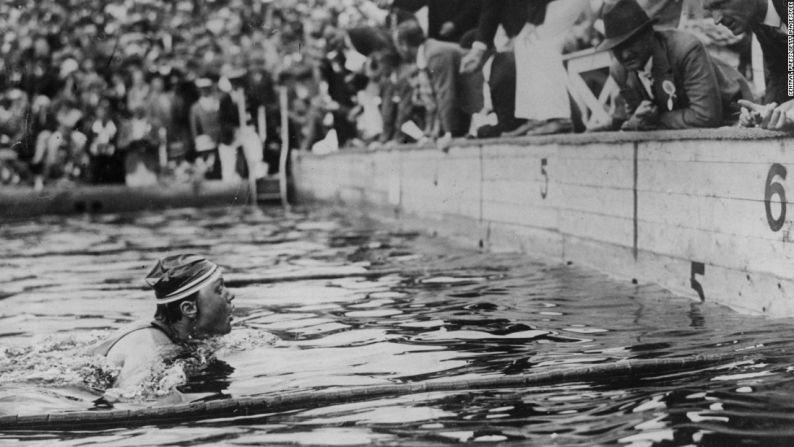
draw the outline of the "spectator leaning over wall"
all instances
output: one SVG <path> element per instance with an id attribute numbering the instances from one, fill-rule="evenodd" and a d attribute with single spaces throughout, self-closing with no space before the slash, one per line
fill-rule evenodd
<path id="1" fill-rule="evenodd" d="M 513 42 L 518 83 L 516 87 L 515 108 L 516 117 L 528 120 L 526 124 L 507 134 L 511 136 L 553 134 L 573 131 L 572 115 L 566 82 L 566 74 L 562 58 L 562 52 L 565 39 L 578 18 L 589 4 L 583 0 L 488 0 L 483 3 L 477 36 L 471 49 L 462 62 L 461 71 L 470 72 L 480 69 L 485 60 L 486 50 L 493 42 L 497 29 L 500 24 Z"/>
<path id="2" fill-rule="evenodd" d="M 442 135 L 448 134 L 453 137 L 462 136 L 467 133 L 471 116 L 482 108 L 482 75 L 479 71 L 469 74 L 459 74 L 460 63 L 465 51 L 459 45 L 425 38 L 423 31 L 416 21 L 406 21 L 399 25 L 395 33 L 395 41 L 401 56 L 407 61 L 415 61 L 417 68 L 427 74 L 435 101 Z"/>
<path id="3" fill-rule="evenodd" d="M 604 13 L 605 39 L 598 49 L 612 51 L 617 62 L 611 67 L 611 74 L 620 87 L 622 98 L 625 102 L 625 113 L 614 118 L 615 124 L 622 122 L 622 130 L 673 129 L 716 127 L 735 122 L 739 114 L 738 99 L 752 99 L 751 92 L 746 80 L 734 69 L 710 57 L 702 43 L 690 33 L 673 30 L 655 31 L 652 26 L 656 19 L 650 19 L 636 0 L 619 0 Z"/>
<path id="4" fill-rule="evenodd" d="M 764 98 L 765 107 L 749 102 L 741 102 L 747 109 L 743 114 L 742 124 L 770 129 L 781 129 L 794 123 L 794 99 L 788 93 L 787 83 L 788 69 L 787 62 L 789 18 L 787 12 L 787 6 L 791 3 L 786 0 L 704 0 L 703 4 L 706 10 L 710 11 L 716 23 L 726 26 L 736 35 L 746 32 L 753 32 L 757 38 L 763 52 L 766 77 L 766 92 Z"/>

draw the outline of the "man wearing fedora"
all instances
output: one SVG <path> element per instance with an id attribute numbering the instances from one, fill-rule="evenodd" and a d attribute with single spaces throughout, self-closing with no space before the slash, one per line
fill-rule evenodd
<path id="1" fill-rule="evenodd" d="M 747 32 L 754 33 L 763 52 L 766 90 L 763 101 L 768 106 L 759 106 L 749 103 L 741 103 L 756 115 L 753 123 L 763 128 L 780 129 L 791 124 L 794 119 L 794 98 L 788 95 L 787 83 L 788 71 L 787 57 L 788 47 L 788 0 L 703 0 L 703 7 L 711 13 L 716 23 L 724 25 L 737 35 Z"/>
<path id="2" fill-rule="evenodd" d="M 621 128 L 625 130 L 676 129 L 717 127 L 735 122 L 739 114 L 738 100 L 753 98 L 747 81 L 734 69 L 710 57 L 702 43 L 690 33 L 673 30 L 654 31 L 653 26 L 655 20 L 650 18 L 635 0 L 619 0 L 604 12 L 605 39 L 598 49 L 611 50 L 616 60 L 611 69 L 611 74 L 619 86 L 626 108 L 625 115 L 616 117 L 614 125 L 623 121 Z"/>

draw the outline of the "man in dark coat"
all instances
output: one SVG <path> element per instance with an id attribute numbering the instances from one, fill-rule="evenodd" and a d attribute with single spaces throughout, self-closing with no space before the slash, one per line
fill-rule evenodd
<path id="1" fill-rule="evenodd" d="M 408 11 L 415 12 L 426 5 L 428 9 L 428 27 L 427 34 L 429 38 L 456 43 L 467 31 L 476 27 L 480 16 L 481 0 L 380 0 L 377 2 L 383 6 L 388 5 Z"/>
<path id="2" fill-rule="evenodd" d="M 788 95 L 787 82 L 788 73 L 787 60 L 787 33 L 788 27 L 787 0 L 703 0 L 704 9 L 710 11 L 716 23 L 726 26 L 736 35 L 746 32 L 752 32 L 756 35 L 764 55 L 766 90 L 764 101 L 769 107 L 758 107 L 747 103 L 753 110 L 760 111 L 759 124 L 763 128 L 779 129 L 792 122 L 792 118 L 786 115 L 794 113 L 794 98 Z"/>
<path id="3" fill-rule="evenodd" d="M 462 64 L 462 71 L 469 72 L 479 69 L 485 61 L 485 50 L 491 46 L 498 27 L 502 25 L 508 37 L 513 38 L 517 36 L 527 23 L 538 25 L 543 23 L 547 5 L 552 0 L 488 0 L 483 2 L 474 43 Z"/>
<path id="4" fill-rule="evenodd" d="M 621 96 L 625 101 L 628 120 L 622 124 L 624 129 L 632 130 L 653 128 L 672 129 L 715 127 L 734 122 L 739 114 L 738 99 L 752 99 L 747 81 L 734 69 L 711 58 L 702 43 L 692 34 L 673 30 L 654 31 L 652 26 L 656 19 L 650 19 L 636 0 L 620 0 L 604 13 L 605 39 L 598 49 L 612 51 L 618 62 L 611 68 L 611 74 L 621 89 Z"/>
<path id="5" fill-rule="evenodd" d="M 513 52 L 494 52 L 483 67 L 483 74 L 487 81 L 492 109 L 497 119 L 497 124 L 480 127 L 477 131 L 478 138 L 489 138 L 496 137 L 513 130 L 524 124 L 527 120 L 515 118 L 515 103 L 516 75 L 515 58 Z"/>

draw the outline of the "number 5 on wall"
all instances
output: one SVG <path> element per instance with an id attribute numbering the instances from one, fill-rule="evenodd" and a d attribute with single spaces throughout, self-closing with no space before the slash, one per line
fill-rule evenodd
<path id="1" fill-rule="evenodd" d="M 705 296 L 703 288 L 701 284 L 697 279 L 696 275 L 701 275 L 701 276 L 705 274 L 705 264 L 701 262 L 692 262 L 691 267 L 690 284 L 692 289 L 696 291 L 701 301 L 705 301 Z"/>

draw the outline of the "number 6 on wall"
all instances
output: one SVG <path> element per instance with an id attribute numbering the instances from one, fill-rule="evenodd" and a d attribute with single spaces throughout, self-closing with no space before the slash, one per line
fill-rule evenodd
<path id="1" fill-rule="evenodd" d="M 787 171 L 785 167 L 775 162 L 770 168 L 766 182 L 765 189 L 765 197 L 764 202 L 767 221 L 772 231 L 776 232 L 780 230 L 785 222 L 787 207 L 785 191 L 781 183 L 775 180 L 775 176 L 785 180 L 787 175 Z M 778 196 L 781 207 L 780 214 L 776 220 L 772 215 L 771 204 L 771 200 L 774 195 Z"/>

